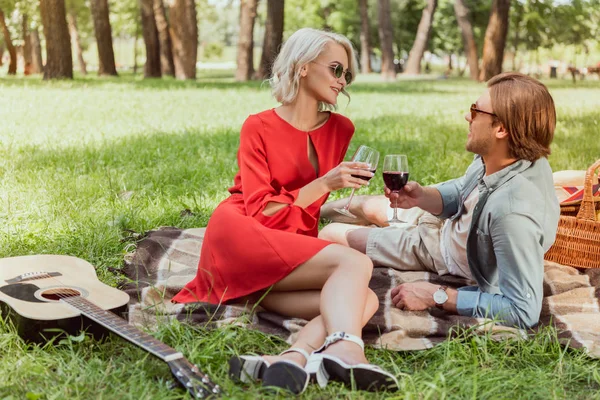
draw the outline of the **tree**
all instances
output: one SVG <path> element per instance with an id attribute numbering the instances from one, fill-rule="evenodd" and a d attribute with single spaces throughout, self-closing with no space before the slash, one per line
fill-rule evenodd
<path id="1" fill-rule="evenodd" d="M 263 49 L 257 76 L 260 79 L 268 78 L 272 72 L 272 65 L 279 52 L 282 43 L 284 24 L 284 10 L 285 0 L 268 0 L 267 7 L 267 17 L 265 25 L 265 31 L 263 45 Z"/>
<path id="2" fill-rule="evenodd" d="M 32 50 L 32 66 L 31 73 L 35 74 L 44 73 L 44 67 L 43 63 L 41 45 L 39 36 L 38 27 L 32 28 L 30 33 Z"/>
<path id="3" fill-rule="evenodd" d="M 64 78 L 73 79 L 73 70 L 70 38 L 66 18 L 66 13 L 64 0 L 40 0 L 40 9 L 46 42 L 46 64 L 44 68 L 44 79 L 60 79 Z"/>
<path id="4" fill-rule="evenodd" d="M 476 44 L 473 32 L 473 28 L 470 17 L 470 12 L 465 3 L 464 0 L 454 0 L 454 9 L 457 21 L 461 31 L 463 40 L 464 50 L 469 68 L 471 80 L 479 80 L 479 61 L 477 49 L 477 44 Z"/>
<path id="5" fill-rule="evenodd" d="M 160 78 L 162 75 L 161 70 L 160 45 L 154 12 L 154 4 L 153 0 L 140 0 L 140 9 L 143 35 L 146 51 L 146 60 L 144 68 L 144 78 Z"/>
<path id="6" fill-rule="evenodd" d="M 409 55 L 405 71 L 408 74 L 419 74 L 421 69 L 421 62 L 424 53 L 427 48 L 434 14 L 437 7 L 437 0 L 428 0 L 426 8 L 423 11 L 421 19 L 418 28 L 416 37 Z"/>
<path id="7" fill-rule="evenodd" d="M 32 68 L 32 51 L 31 38 L 29 33 L 28 18 L 27 14 L 23 14 L 22 19 L 23 48 L 22 49 L 24 64 L 24 75 L 30 75 Z"/>
<path id="8" fill-rule="evenodd" d="M 483 52 L 483 57 L 482 66 L 479 77 L 480 81 L 487 81 L 492 77 L 502 72 L 502 66 L 506 41 L 508 29 L 509 21 L 510 0 L 493 0 L 488 26 L 486 30 Z"/>
<path id="9" fill-rule="evenodd" d="M 86 63 L 83 57 L 83 50 L 79 33 L 77 25 L 77 18 L 75 13 L 71 8 L 67 13 L 67 21 L 71 38 L 72 43 L 74 47 L 74 50 L 77 56 L 80 71 L 83 75 L 87 75 L 87 70 Z"/>
<path id="10" fill-rule="evenodd" d="M 370 32 L 368 10 L 368 0 L 358 0 L 361 22 L 360 40 L 361 48 L 361 54 L 360 58 L 361 62 L 361 72 L 365 74 L 372 72 L 370 60 L 371 51 L 370 36 Z"/>
<path id="11" fill-rule="evenodd" d="M 235 78 L 238 81 L 247 81 L 252 77 L 254 68 L 253 67 L 253 37 L 254 23 L 255 23 L 258 0 L 240 0 L 240 26 L 237 49 L 237 68 Z"/>
<path id="12" fill-rule="evenodd" d="M 171 0 L 169 8 L 170 25 L 169 26 L 173 48 L 173 54 L 175 70 L 175 75 L 177 79 L 196 79 L 196 73 L 197 52 L 198 44 L 198 30 L 196 9 L 194 0 Z"/>
<path id="13" fill-rule="evenodd" d="M 153 4 L 154 10 L 154 15 L 158 36 L 160 52 L 160 61 L 162 74 L 170 76 L 174 76 L 175 74 L 171 40 L 169 30 L 169 26 L 164 5 L 163 0 L 154 0 Z"/>
<path id="14" fill-rule="evenodd" d="M 8 27 L 6 23 L 5 16 L 4 12 L 0 8 L 0 27 L 2 30 L 5 44 L 10 56 L 10 61 L 8 71 L 8 75 L 15 75 L 17 67 L 17 57 L 16 50 L 13 44 Z"/>
<path id="15" fill-rule="evenodd" d="M 379 37 L 380 37 L 382 60 L 381 72 L 382 76 L 385 80 L 394 80 L 396 75 L 394 61 L 393 40 L 393 32 L 390 9 L 390 0 L 378 0 Z"/>
<path id="16" fill-rule="evenodd" d="M 94 30 L 97 44 L 99 63 L 98 75 L 108 75 L 115 76 L 117 75 L 112 38 L 112 31 L 109 16 L 109 11 L 108 0 L 92 0 L 90 2 L 93 19 Z"/>

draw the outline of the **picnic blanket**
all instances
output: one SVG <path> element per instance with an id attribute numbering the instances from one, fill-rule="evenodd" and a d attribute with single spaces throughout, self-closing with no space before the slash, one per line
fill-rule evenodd
<path id="1" fill-rule="evenodd" d="M 272 313 L 252 304 L 214 305 L 206 303 L 174 304 L 170 300 L 183 286 L 195 276 L 205 229 L 201 228 L 182 230 L 174 228 L 161 228 L 147 233 L 137 245 L 136 249 L 126 257 L 124 272 L 129 279 L 120 287 L 130 294 L 129 323 L 151 329 L 161 323 L 175 319 L 208 328 L 217 328 L 226 324 L 235 324 L 279 336 L 291 344 L 307 320 L 288 318 Z M 474 333 L 489 334 L 493 337 L 525 337 L 529 332 L 497 325 L 493 321 L 449 314 L 437 309 L 417 312 L 400 310 L 392 306 L 389 291 L 399 283 L 423 280 L 456 288 L 473 283 L 454 276 L 440 276 L 426 272 L 400 272 L 389 268 L 375 267 L 370 286 L 380 299 L 380 308 L 364 328 L 363 336 L 366 343 L 374 347 L 396 350 L 415 350 L 426 349 L 442 342 L 456 333 L 458 327 L 467 329 Z M 583 348 L 593 357 L 600 357 L 600 269 L 579 270 L 547 261 L 545 265 L 543 308 L 539 325 L 534 331 L 549 325 L 556 327 L 560 342 L 574 348 Z"/>

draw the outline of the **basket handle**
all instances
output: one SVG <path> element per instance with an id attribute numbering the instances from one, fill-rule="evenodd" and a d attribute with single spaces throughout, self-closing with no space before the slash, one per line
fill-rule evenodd
<path id="1" fill-rule="evenodd" d="M 584 194 L 580 209 L 577 215 L 577 218 L 587 220 L 596 221 L 595 207 L 593 199 L 593 187 L 592 178 L 596 176 L 595 172 L 600 166 L 600 159 L 590 166 L 586 172 L 584 187 Z"/>

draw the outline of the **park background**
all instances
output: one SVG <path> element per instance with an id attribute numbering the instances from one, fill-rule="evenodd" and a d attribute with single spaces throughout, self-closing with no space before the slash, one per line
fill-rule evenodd
<path id="1" fill-rule="evenodd" d="M 598 0 L 489 0 L 284 0 L 237 1 L 183 0 L 58 0 L 26 1 L 0 0 L 0 207 L 0 258 L 32 254 L 68 254 L 91 261 L 103 282 L 115 285 L 124 278 L 120 272 L 125 255 L 135 246 L 135 235 L 161 226 L 204 227 L 217 204 L 226 197 L 237 167 L 235 158 L 241 124 L 248 115 L 276 106 L 264 79 L 282 40 L 301 27 L 328 29 L 348 35 L 358 51 L 362 72 L 350 87 L 351 101 L 340 96 L 339 111 L 353 120 L 357 130 L 349 154 L 360 144 L 368 144 L 384 153 L 407 153 L 412 178 L 425 185 L 460 176 L 473 157 L 464 150 L 467 128 L 464 113 L 485 88 L 485 80 L 501 71 L 519 70 L 542 79 L 556 100 L 558 122 L 550 162 L 554 170 L 584 169 L 600 157 L 600 81 L 598 76 L 600 11 Z M 304 398 L 568 398 L 579 399 L 600 398 L 600 364 L 582 352 L 557 345 L 558 332 L 548 328 L 530 340 L 495 340 L 466 333 L 430 350 L 410 353 L 368 350 L 368 359 L 397 374 L 401 384 L 401 392 L 374 394 L 352 392 L 335 383 L 323 391 L 311 385 Z M 186 398 L 185 391 L 168 389 L 171 378 L 167 365 L 116 337 L 100 343 L 84 335 L 67 338 L 42 347 L 23 343 L 5 318 L 0 321 L 0 399 L 127 398 Z M 163 324 L 153 335 L 183 353 L 217 381 L 232 398 L 268 398 L 261 385 L 239 386 L 227 379 L 227 361 L 233 354 L 281 352 L 286 346 L 280 339 L 230 326 L 211 331 L 174 322 Z M 381 194 L 384 185 L 379 174 L 358 194 Z M 337 191 L 331 198 L 347 196 L 349 191 Z"/>

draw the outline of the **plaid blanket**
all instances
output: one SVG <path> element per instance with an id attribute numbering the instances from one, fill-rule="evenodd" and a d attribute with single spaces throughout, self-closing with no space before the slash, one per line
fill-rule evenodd
<path id="1" fill-rule="evenodd" d="M 211 328 L 217 328 L 225 324 L 235 324 L 279 336 L 291 344 L 299 331 L 308 321 L 283 317 L 251 304 L 225 305 L 213 305 L 205 303 L 175 304 L 169 300 L 195 275 L 205 228 L 183 230 L 172 228 L 161 228 L 147 233 L 135 250 L 126 257 L 124 271 L 129 280 L 121 286 L 131 297 L 129 308 L 129 322 L 151 329 L 161 323 L 174 319 Z M 380 299 L 380 308 L 364 329 L 363 336 L 366 343 L 372 346 L 396 350 L 417 350 L 429 348 L 445 340 L 457 332 L 456 327 L 466 328 L 475 333 L 488 333 L 495 337 L 524 337 L 528 332 L 493 324 L 493 321 L 448 314 L 438 309 L 416 312 L 399 310 L 391 305 L 389 291 L 399 283 L 423 280 L 458 288 L 471 282 L 452 276 L 440 276 L 426 272 L 400 272 L 392 269 L 375 267 L 370 285 Z M 547 261 L 545 267 L 543 308 L 538 329 L 552 324 L 558 330 L 560 342 L 574 348 L 584 348 L 592 357 L 600 357 L 600 269 L 579 270 Z"/>

